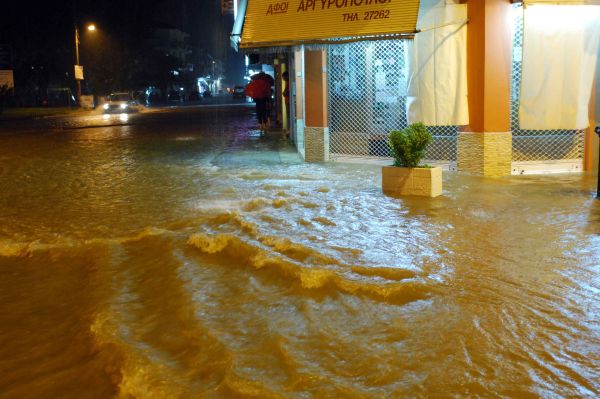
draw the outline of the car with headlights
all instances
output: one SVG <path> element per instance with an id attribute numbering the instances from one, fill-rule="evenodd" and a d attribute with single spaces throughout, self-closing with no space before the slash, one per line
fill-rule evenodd
<path id="1" fill-rule="evenodd" d="M 246 98 L 245 87 L 243 86 L 235 86 L 232 90 L 232 97 L 235 99 L 240 98 L 238 99 L 242 99 Z"/>
<path id="2" fill-rule="evenodd" d="M 107 101 L 103 105 L 103 109 L 104 113 L 124 113 L 135 112 L 139 110 L 139 106 L 138 102 L 133 99 L 129 92 L 121 92 L 119 93 L 112 93 L 107 97 Z"/>

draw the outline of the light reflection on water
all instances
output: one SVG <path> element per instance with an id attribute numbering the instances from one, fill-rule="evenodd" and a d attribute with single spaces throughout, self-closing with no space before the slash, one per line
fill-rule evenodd
<path id="1" fill-rule="evenodd" d="M 434 199 L 392 198 L 381 195 L 379 169 L 372 166 L 292 163 L 293 151 L 278 137 L 250 135 L 244 121 L 233 118 L 204 127 L 175 126 L 165 133 L 163 127 L 132 126 L 81 130 L 43 135 L 0 136 L 0 325 L 0 392 L 7 397 L 273 397 L 558 397 L 594 397 L 599 395 L 600 310 L 597 299 L 600 288 L 600 204 L 591 197 L 595 179 L 573 175 L 492 179 L 446 174 L 444 196 Z"/>

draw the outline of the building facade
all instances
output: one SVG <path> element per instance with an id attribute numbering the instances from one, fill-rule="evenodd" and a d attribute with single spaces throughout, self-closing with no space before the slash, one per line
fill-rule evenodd
<path id="1" fill-rule="evenodd" d="M 506 0 L 426 0 L 407 2 L 350 0 L 324 3 L 303 0 L 275 3 L 257 0 L 248 5 L 242 0 L 237 8 L 243 21 L 243 29 L 233 32 L 232 39 L 241 48 L 278 53 L 278 67 L 289 71 L 291 91 L 289 106 L 283 101 L 284 112 L 290 115 L 290 129 L 298 150 L 307 162 L 341 161 L 351 158 L 385 160 L 389 157 L 387 138 L 389 131 L 402 128 L 413 121 L 424 121 L 432 132 L 433 140 L 426 152 L 427 162 L 444 165 L 449 169 L 487 176 L 503 176 L 512 174 L 591 171 L 597 166 L 598 140 L 593 128 L 600 124 L 597 110 L 598 44 L 589 38 L 600 36 L 600 0 L 530 0 L 523 3 Z M 523 40 L 525 29 L 529 37 L 561 37 L 561 41 L 534 47 L 533 39 Z M 575 52 L 558 68 L 545 61 L 556 54 Z M 577 46 L 583 34 L 588 48 L 581 50 L 588 58 L 579 61 Z M 559 85 L 535 81 L 539 74 L 552 77 Z M 564 82 L 572 82 L 573 90 L 556 89 Z M 538 47 L 547 48 L 545 53 L 531 50 Z M 276 28 L 284 15 L 285 27 Z M 385 16 L 402 15 L 393 21 Z M 573 91 L 580 97 L 573 100 Z"/>

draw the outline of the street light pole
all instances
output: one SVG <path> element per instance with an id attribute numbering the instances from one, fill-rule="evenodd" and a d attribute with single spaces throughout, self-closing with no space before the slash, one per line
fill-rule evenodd
<path id="1" fill-rule="evenodd" d="M 74 75 L 76 83 L 76 101 L 78 105 L 81 105 L 81 81 L 83 78 L 83 70 L 80 66 L 79 53 L 79 43 L 80 45 L 78 24 L 76 22 L 74 26 L 75 40 L 75 51 L 76 63 L 74 69 Z M 92 32 L 96 31 L 96 27 L 93 23 L 87 25 L 87 30 Z M 77 72 L 77 71 L 79 71 L 79 77 Z"/>

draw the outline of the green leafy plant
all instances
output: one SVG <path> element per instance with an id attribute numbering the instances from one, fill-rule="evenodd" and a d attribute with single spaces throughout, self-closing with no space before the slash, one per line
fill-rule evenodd
<path id="1" fill-rule="evenodd" d="M 394 160 L 394 166 L 399 167 L 417 167 L 424 155 L 424 150 L 431 140 L 431 134 L 427 131 L 426 127 L 423 123 L 419 122 L 411 124 L 402 130 L 397 130 L 390 132 L 389 141 L 390 146 Z"/>

